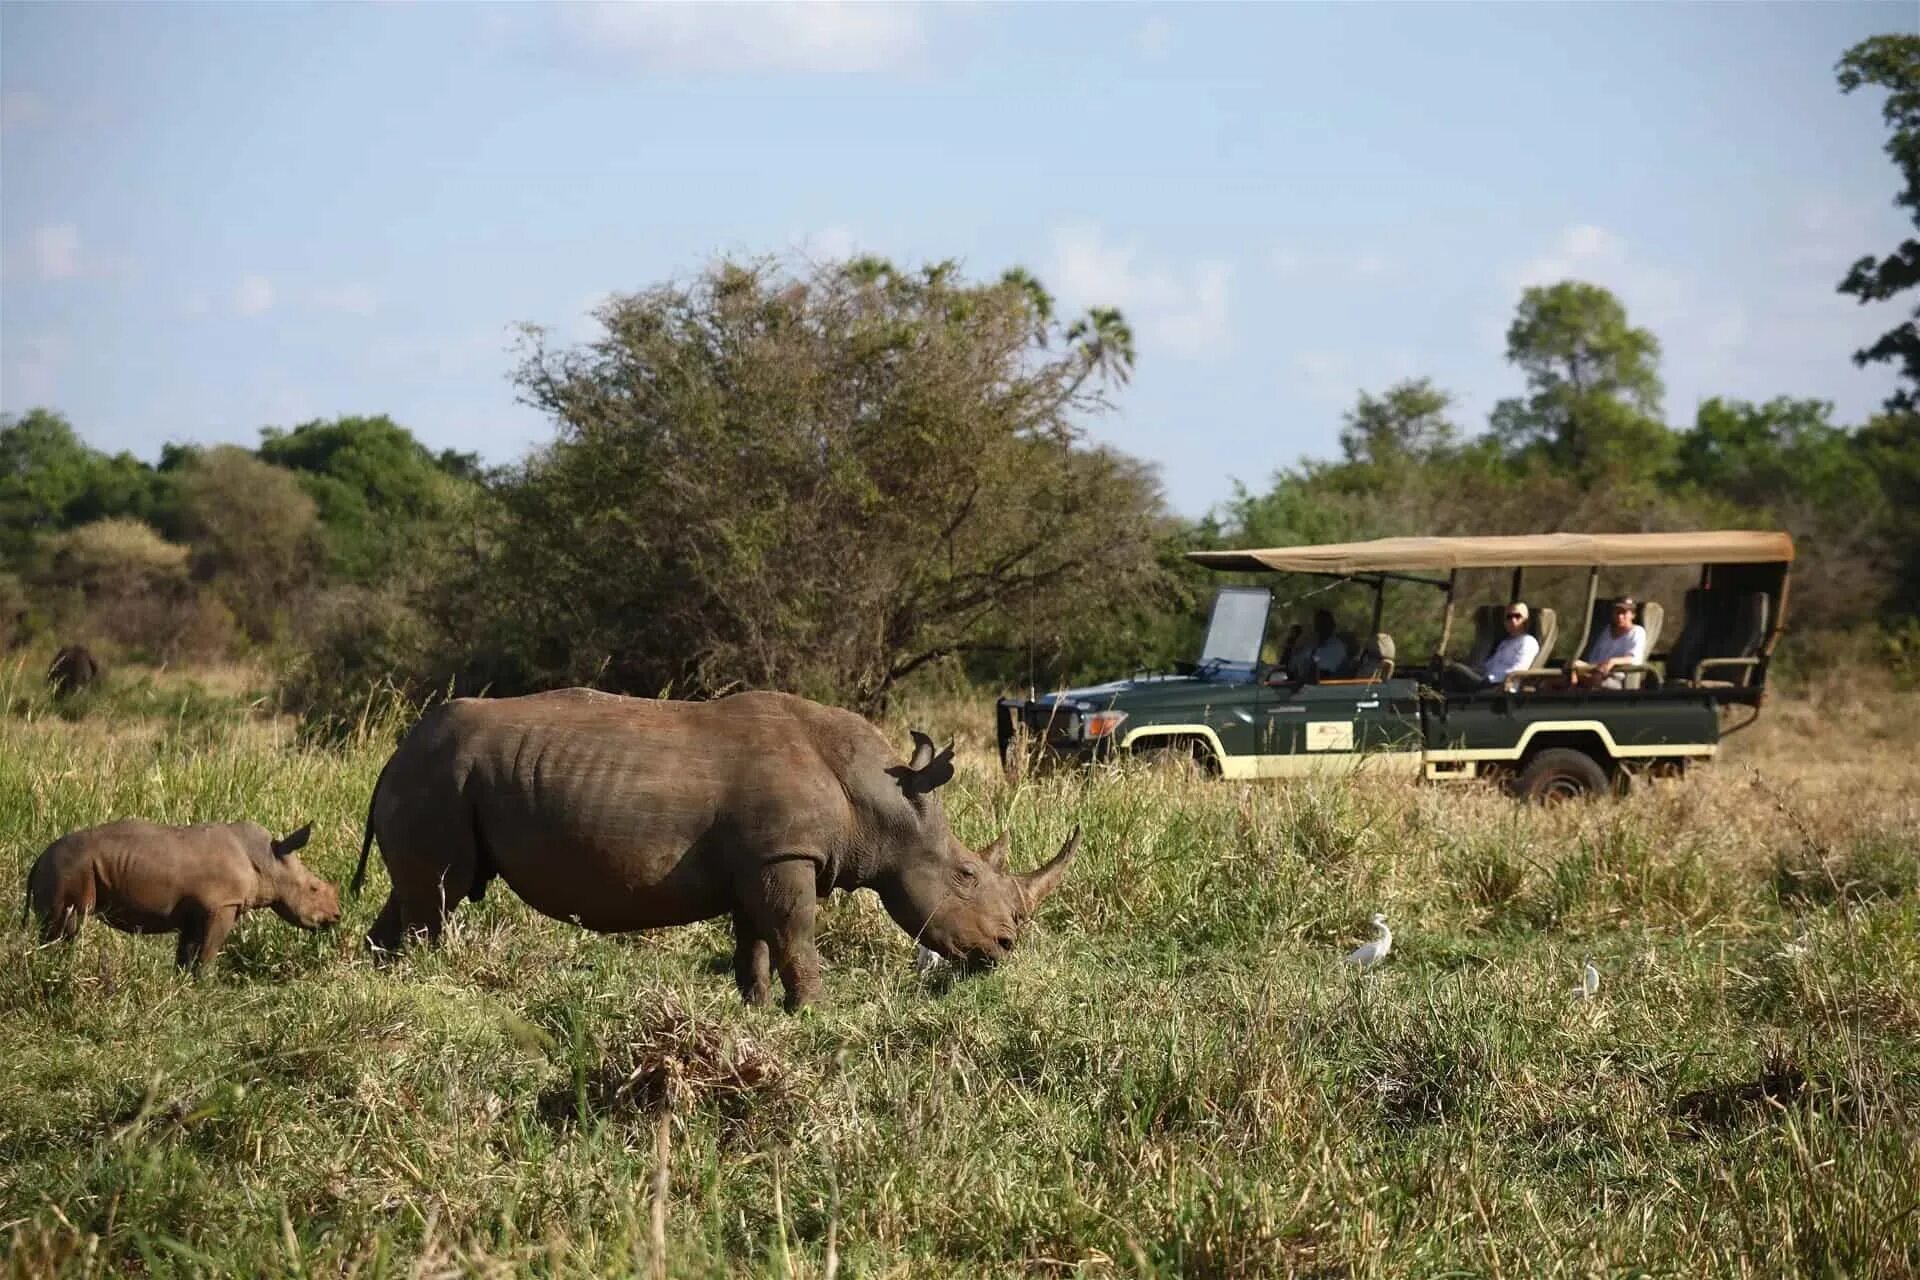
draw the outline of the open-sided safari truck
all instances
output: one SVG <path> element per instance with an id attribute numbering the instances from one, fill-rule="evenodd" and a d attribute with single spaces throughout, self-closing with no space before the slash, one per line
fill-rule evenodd
<path id="1" fill-rule="evenodd" d="M 1371 637 L 1343 636 L 1344 662 L 1334 671 L 1288 670 L 1286 648 L 1269 649 L 1276 620 L 1271 588 L 1231 585 L 1218 589 L 1198 660 L 1091 687 L 998 701 L 996 735 L 1010 776 L 1044 759 L 1090 761 L 1153 750 L 1191 757 L 1227 778 L 1282 778 L 1342 769 L 1395 772 L 1436 780 L 1498 778 L 1522 794 L 1543 800 L 1625 787 L 1635 774 L 1678 774 L 1691 762 L 1712 759 L 1724 734 L 1752 723 L 1764 698 L 1769 659 L 1784 619 L 1794 546 L 1781 531 L 1390 538 L 1360 543 L 1187 553 L 1194 562 L 1230 573 L 1300 575 L 1372 589 Z M 1568 669 L 1609 621 L 1604 584 L 1669 566 L 1699 567 L 1697 582 L 1677 601 L 1641 600 L 1636 619 L 1647 632 L 1647 662 L 1621 670 L 1623 688 L 1585 687 L 1568 682 Z M 1508 601 L 1525 599 L 1527 572 L 1585 570 L 1586 606 L 1576 625 L 1567 626 L 1552 608 L 1535 608 L 1526 624 L 1541 646 L 1533 665 L 1496 685 L 1461 693 L 1442 677 L 1450 658 L 1478 667 L 1502 636 Z M 1399 661 L 1382 618 L 1390 582 L 1430 586 L 1441 612 L 1437 652 L 1417 664 Z M 1510 570 L 1507 599 L 1465 610 L 1458 599 L 1463 570 Z"/>

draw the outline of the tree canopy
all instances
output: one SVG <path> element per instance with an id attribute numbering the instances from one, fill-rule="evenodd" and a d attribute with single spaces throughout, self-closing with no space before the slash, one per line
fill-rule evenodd
<path id="1" fill-rule="evenodd" d="M 584 680 L 651 693 L 669 685 L 711 688 L 731 682 L 809 690 L 872 706 L 908 673 L 941 656 L 1009 648 L 1096 616 L 1109 600 L 1153 590 L 1164 577 L 1153 552 L 1162 514 L 1157 482 L 1145 464 L 1084 441 L 1082 425 L 1133 363 L 1132 338 L 1118 312 L 1100 311 L 1062 326 L 1045 291 L 1024 271 L 984 284 L 965 281 L 951 262 L 911 271 L 871 257 L 796 274 L 777 261 L 717 262 L 694 280 L 616 297 L 599 312 L 605 336 L 564 348 L 533 330 L 516 378 L 526 399 L 552 416 L 559 434 L 499 488 L 503 514 L 483 587 L 461 593 L 485 604 L 485 620 L 456 629 L 490 634 L 522 664 L 515 679 L 538 683 Z"/>

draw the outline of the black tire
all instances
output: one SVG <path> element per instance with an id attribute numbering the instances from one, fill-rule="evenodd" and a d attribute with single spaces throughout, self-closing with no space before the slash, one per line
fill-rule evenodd
<path id="1" fill-rule="evenodd" d="M 1539 752 L 1526 763 L 1516 780 L 1515 789 L 1519 796 L 1535 803 L 1553 804 L 1609 793 L 1613 785 L 1604 767 L 1590 755 L 1580 750 L 1568 748 L 1551 748 Z"/>
<path id="2" fill-rule="evenodd" d="M 1208 778 L 1220 776 L 1220 766 L 1211 749 L 1203 739 L 1189 737 L 1170 737 L 1156 740 L 1135 750 L 1136 757 L 1142 759 L 1150 769 L 1171 772 L 1179 776 Z"/>

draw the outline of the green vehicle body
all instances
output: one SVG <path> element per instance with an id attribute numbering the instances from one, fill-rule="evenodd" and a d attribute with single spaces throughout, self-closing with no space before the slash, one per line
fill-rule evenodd
<path id="1" fill-rule="evenodd" d="M 1647 676 L 1647 687 L 1627 689 L 1490 688 L 1470 693 L 1448 691 L 1432 667 L 1367 677 L 1302 683 L 1258 659 L 1273 630 L 1270 591 L 1228 586 L 1217 592 L 1201 660 L 1110 682 L 1023 698 L 1003 696 L 996 709 L 996 736 L 1010 777 L 1039 761 L 1088 763 L 1156 751 L 1191 757 L 1228 779 L 1278 779 L 1353 772 L 1431 780 L 1515 779 L 1549 750 L 1574 751 L 1592 760 L 1618 790 L 1634 775 L 1677 773 L 1718 753 L 1730 707 L 1751 707 L 1753 719 L 1765 694 L 1765 655 L 1744 670 L 1742 683 L 1708 686 Z M 1785 567 L 1765 582 L 1784 603 Z M 1752 566 L 1740 566 L 1733 578 L 1742 587 L 1753 586 Z M 1260 612 L 1259 643 L 1249 644 L 1250 617 Z M 1239 637 L 1221 638 L 1239 620 Z"/>

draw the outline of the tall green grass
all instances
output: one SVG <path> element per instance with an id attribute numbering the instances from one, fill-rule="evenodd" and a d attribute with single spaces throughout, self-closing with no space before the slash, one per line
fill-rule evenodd
<path id="1" fill-rule="evenodd" d="M 1543 813 L 1483 792 L 1389 784 L 1241 785 L 1124 768 L 1008 786 L 988 768 L 980 706 L 918 708 L 913 724 L 960 731 L 965 768 L 945 797 L 962 838 L 981 844 L 1008 823 L 1023 865 L 1083 827 L 1083 855 L 1013 962 L 994 976 L 954 983 L 913 973 L 912 948 L 867 895 L 834 901 L 823 916 L 828 1003 L 800 1017 L 738 1004 L 720 924 L 627 938 L 597 937 L 529 913 L 503 887 L 457 914 L 446 945 L 381 972 L 357 948 L 386 888 L 381 869 L 338 933 L 302 934 L 259 912 L 238 928 L 211 975 L 176 977 L 168 945 L 89 925 L 74 948 L 42 952 L 11 926 L 0 941 L 0 1231 L 13 1274 L 227 1274 L 902 1275 L 1912 1275 L 1920 1271 L 1920 835 L 1911 734 L 1920 700 L 1905 695 L 1861 721 L 1787 703 L 1709 772 L 1617 801 Z M 126 707 L 76 719 L 19 713 L 0 723 L 0 881 L 19 887 L 32 857 L 62 831 L 119 816 L 316 823 L 308 863 L 341 882 L 352 868 L 369 791 L 399 722 L 374 719 L 339 751 L 314 750 L 237 699 L 208 728 Z M 1377 909 L 1396 927 L 1393 957 L 1364 978 L 1337 967 Z M 651 1220 L 664 1117 L 666 1193 L 658 1242 Z M 1587 955 L 1603 973 L 1597 1000 L 1571 997 Z"/>

